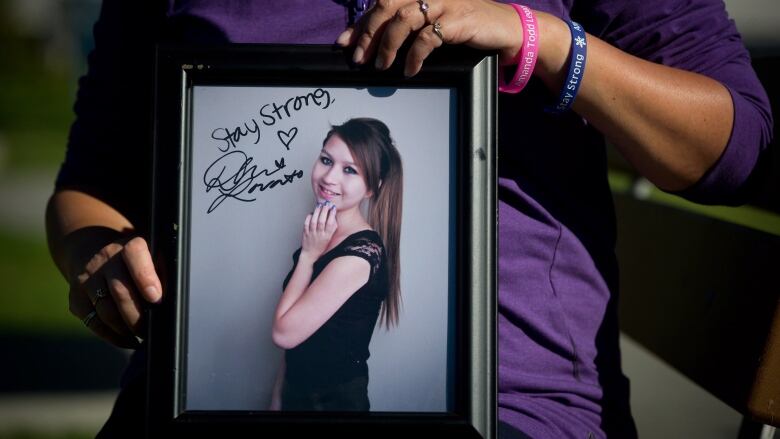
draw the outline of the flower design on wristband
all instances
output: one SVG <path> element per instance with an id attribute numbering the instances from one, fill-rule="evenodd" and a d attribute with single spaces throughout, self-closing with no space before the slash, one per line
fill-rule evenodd
<path id="1" fill-rule="evenodd" d="M 544 109 L 551 114 L 562 114 L 569 110 L 578 93 L 585 70 L 587 54 L 587 37 L 581 25 L 572 21 L 567 22 L 571 32 L 571 50 L 568 73 L 558 98 L 557 103 Z"/>

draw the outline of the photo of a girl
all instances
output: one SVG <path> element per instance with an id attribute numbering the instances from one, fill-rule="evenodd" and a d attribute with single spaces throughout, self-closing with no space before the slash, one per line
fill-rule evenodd
<path id="1" fill-rule="evenodd" d="M 311 185 L 317 207 L 304 219 L 301 247 L 293 254 L 293 266 L 283 283 L 283 290 L 274 314 L 272 336 L 274 343 L 285 351 L 272 392 L 271 410 L 323 411 L 367 411 L 371 408 L 368 396 L 368 373 L 369 343 L 377 322 L 388 329 L 398 324 L 401 299 L 399 250 L 402 210 L 403 175 L 401 159 L 386 125 L 378 119 L 355 118 L 334 127 L 326 134 L 321 151 L 311 171 Z"/>

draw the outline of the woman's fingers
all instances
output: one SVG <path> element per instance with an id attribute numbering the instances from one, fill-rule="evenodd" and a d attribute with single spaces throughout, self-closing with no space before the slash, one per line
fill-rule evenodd
<path id="1" fill-rule="evenodd" d="M 366 13 L 354 29 L 347 29 L 338 37 L 338 43 L 344 46 L 355 45 L 354 61 L 361 64 L 369 61 L 375 57 L 374 67 L 381 70 L 391 66 L 404 42 L 413 39 L 412 47 L 405 61 L 405 76 L 412 76 L 419 71 L 423 62 L 433 50 L 443 44 L 464 44 L 478 49 L 499 51 L 502 61 L 513 59 L 522 44 L 522 27 L 517 13 L 512 6 L 499 2 L 487 0 L 377 0 L 376 5 Z M 438 24 L 435 31 L 433 26 Z"/>
<path id="2" fill-rule="evenodd" d="M 312 214 L 307 216 L 304 226 L 305 231 L 308 236 L 315 237 L 319 234 L 324 232 L 328 233 L 332 233 L 331 228 L 334 232 L 336 227 L 336 209 L 334 204 L 327 202 L 319 203 Z"/>
<path id="3" fill-rule="evenodd" d="M 312 214 L 308 214 L 305 219 L 304 224 L 304 232 L 305 234 L 309 232 L 311 221 L 312 223 Z"/>
<path id="4" fill-rule="evenodd" d="M 141 335 L 143 331 L 142 320 L 143 316 L 144 302 L 158 303 L 162 298 L 162 292 L 161 283 L 154 267 L 148 246 L 143 238 L 135 237 L 123 245 L 121 253 L 114 255 L 110 261 L 104 265 L 101 271 L 110 294 L 110 299 L 102 300 L 97 310 L 101 312 L 106 309 L 107 318 L 101 320 L 117 332 L 123 333 L 122 328 L 129 329 L 134 334 Z"/>
<path id="5" fill-rule="evenodd" d="M 152 303 L 158 303 L 162 298 L 162 290 L 161 283 L 155 269 L 147 243 L 142 237 L 136 237 L 125 243 L 122 253 L 125 265 L 138 291 L 145 300 Z"/>
<path id="6" fill-rule="evenodd" d="M 320 232 L 324 231 L 330 209 L 330 204 L 323 204 L 323 205 L 319 207 L 318 219 L 317 220 L 317 231 Z"/>
<path id="7" fill-rule="evenodd" d="M 392 64 L 396 57 L 398 51 L 403 44 L 413 33 L 418 31 L 428 25 L 428 19 L 439 15 L 438 11 L 434 11 L 429 7 L 426 14 L 422 12 L 420 6 L 417 2 L 413 2 L 398 9 L 393 17 L 388 23 L 381 37 L 381 41 L 378 48 L 375 65 L 376 69 L 386 69 Z"/>
<path id="8" fill-rule="evenodd" d="M 355 43 L 355 39 L 357 35 L 354 27 L 349 27 L 341 33 L 335 42 L 342 47 L 348 47 Z"/>
<path id="9" fill-rule="evenodd" d="M 355 32 L 358 34 L 356 38 L 356 47 L 353 56 L 354 63 L 362 64 L 373 57 L 381 40 L 385 28 L 401 7 L 410 4 L 417 4 L 415 0 L 377 0 L 375 4 L 362 18 L 359 23 Z"/>
<path id="10" fill-rule="evenodd" d="M 138 335 L 142 335 L 143 299 L 140 295 L 138 286 L 134 284 L 127 267 L 117 264 L 107 266 L 104 274 L 111 293 L 111 300 L 115 305 L 119 313 L 122 323 L 131 329 L 134 334 Z"/>
<path id="11" fill-rule="evenodd" d="M 444 42 L 442 38 L 444 35 L 444 30 L 441 26 L 438 20 L 434 25 L 428 26 L 419 32 L 407 55 L 405 62 L 404 74 L 407 78 L 413 76 L 421 70 L 424 60 L 437 48 L 441 46 Z M 433 28 L 437 25 L 437 29 Z"/>
<path id="12" fill-rule="evenodd" d="M 326 234 L 327 232 L 330 237 L 335 232 L 338 226 L 337 221 L 337 210 L 335 205 L 331 205 L 329 209 L 327 209 L 329 212 L 328 218 L 325 227 Z"/>
<path id="13" fill-rule="evenodd" d="M 134 337 L 127 335 L 120 335 L 103 322 L 87 296 L 83 291 L 83 285 L 75 285 L 71 287 L 69 294 L 69 308 L 71 313 L 85 324 L 88 329 L 105 340 L 114 345 L 126 348 L 132 348 L 137 347 L 138 343 Z"/>
<path id="14" fill-rule="evenodd" d="M 76 277 L 77 284 L 71 287 L 71 305 L 81 306 L 80 303 L 86 302 L 91 310 L 95 312 L 101 323 L 98 327 L 104 327 L 116 335 L 129 337 L 132 333 L 114 302 L 106 274 L 114 265 L 123 263 L 119 254 L 123 248 L 122 244 L 113 242 L 106 245 L 93 255 L 87 263 L 83 272 Z M 107 339 L 111 338 L 107 334 L 95 332 Z"/>
<path id="15" fill-rule="evenodd" d="M 320 202 L 318 204 L 314 211 L 313 211 L 311 220 L 309 226 L 308 231 L 310 235 L 316 234 L 319 222 L 319 218 L 322 210 Z"/>
<path id="16" fill-rule="evenodd" d="M 88 321 L 91 330 L 108 341 L 123 346 L 138 344 L 132 334 L 141 334 L 143 327 L 142 320 L 145 301 L 158 302 L 162 296 L 161 283 L 154 267 L 149 249 L 144 239 L 138 237 L 130 240 L 126 243 L 113 242 L 106 245 L 95 254 L 86 265 L 84 272 L 77 276 L 77 284 L 71 289 L 71 304 L 78 310 L 73 313 L 83 318 L 94 310 L 96 315 Z M 84 302 L 91 308 L 84 313 Z"/>
<path id="17" fill-rule="evenodd" d="M 80 288 L 84 291 L 83 296 L 87 297 L 100 320 L 103 323 L 115 333 L 125 336 L 131 336 L 131 330 L 116 305 L 113 296 L 108 280 L 111 276 L 107 269 L 110 264 L 105 264 L 102 270 L 92 276 L 87 283 L 82 284 Z"/>
<path id="18" fill-rule="evenodd" d="M 337 227 L 336 218 L 336 209 L 334 204 L 327 201 L 318 204 L 313 213 L 307 216 L 304 222 L 304 232 L 302 242 L 302 251 L 316 259 L 324 252 L 331 238 Z"/>

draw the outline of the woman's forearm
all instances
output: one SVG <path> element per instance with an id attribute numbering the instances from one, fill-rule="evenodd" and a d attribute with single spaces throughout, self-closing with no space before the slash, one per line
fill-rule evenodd
<path id="1" fill-rule="evenodd" d="M 133 226 L 123 215 L 104 202 L 86 193 L 73 190 L 64 190 L 54 193 L 48 203 L 46 213 L 46 231 L 50 252 L 55 263 L 63 275 L 70 282 L 75 272 L 83 269 L 83 264 L 104 246 L 121 236 L 132 232 Z M 86 232 L 79 236 L 76 236 L 79 231 Z"/>
<path id="2" fill-rule="evenodd" d="M 273 338 L 275 343 L 280 346 L 287 344 L 282 340 L 285 332 L 284 317 L 300 298 L 306 290 L 310 283 L 313 272 L 313 262 L 302 252 L 299 256 L 299 258 L 292 275 L 283 292 L 276 309 L 273 327 Z"/>
<path id="3" fill-rule="evenodd" d="M 698 181 L 719 158 L 728 142 L 732 130 L 734 109 L 730 93 L 722 84 L 706 76 L 649 62 L 628 54 L 588 34 L 586 67 L 573 109 L 607 137 L 641 173 L 662 189 L 673 191 L 685 189 Z M 540 12 L 538 16 L 540 31 L 540 51 L 536 72 L 554 94 L 559 92 L 567 75 L 571 39 L 569 27 L 556 17 Z"/>

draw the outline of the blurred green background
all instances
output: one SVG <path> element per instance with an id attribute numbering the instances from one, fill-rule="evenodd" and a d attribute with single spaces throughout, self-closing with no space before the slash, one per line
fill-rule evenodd
<path id="1" fill-rule="evenodd" d="M 31 6 L 20 6 L 21 2 L 3 1 L 0 5 L 0 33 L 2 65 L 0 72 L 0 189 L 3 203 L 0 230 L 0 275 L 5 280 L 0 298 L 0 328 L 5 332 L 23 331 L 59 332 L 63 331 L 82 334 L 84 330 L 67 314 L 66 285 L 51 262 L 46 246 L 40 207 L 40 197 L 51 190 L 56 171 L 64 156 L 64 146 L 73 116 L 71 109 L 75 92 L 75 80 L 84 68 L 77 35 L 66 30 L 69 21 L 59 14 L 64 23 L 52 24 L 56 19 L 34 18 L 52 5 L 42 5 L 39 10 Z"/>
<path id="2" fill-rule="evenodd" d="M 99 0 L 0 0 L 0 165 L 0 280 L 0 351 L 5 352 L 0 368 L 0 438 L 91 438 L 108 414 L 125 354 L 98 341 L 68 312 L 67 286 L 49 258 L 43 227 L 43 211 L 64 152 L 69 126 L 73 119 L 72 106 L 78 77 L 84 72 L 86 55 L 91 48 L 91 26 L 99 11 Z M 610 179 L 613 189 L 780 235 L 780 217 L 769 210 L 772 194 L 765 195 L 766 203 L 738 208 L 708 207 L 697 206 L 661 192 L 636 176 L 619 158 L 614 157 Z M 780 6 L 776 0 L 754 0 L 747 2 L 727 2 L 755 56 L 777 56 L 780 51 L 780 37 L 774 24 L 780 19 Z"/>
<path id="3" fill-rule="evenodd" d="M 43 211 L 59 165 L 63 159 L 68 130 L 73 118 L 72 107 L 78 78 L 85 70 L 85 57 L 91 46 L 91 29 L 100 7 L 100 1 L 19 1 L 1 0 L 0 6 L 0 155 L 0 277 L 4 280 L 0 289 L 0 347 L 4 356 L 0 369 L 0 438 L 92 438 L 110 410 L 125 354 L 98 341 L 68 312 L 67 285 L 49 258 L 44 234 Z M 97 353 L 95 366 L 80 369 L 77 358 Z M 99 371 L 107 354 L 110 359 L 108 373 Z"/>

